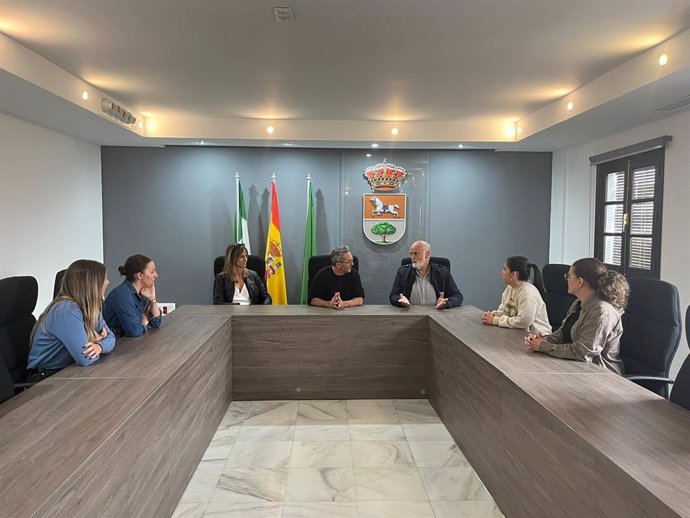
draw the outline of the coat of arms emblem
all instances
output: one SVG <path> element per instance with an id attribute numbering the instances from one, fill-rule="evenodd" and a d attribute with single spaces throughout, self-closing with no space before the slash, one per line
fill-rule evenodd
<path id="1" fill-rule="evenodd" d="M 407 199 L 406 194 L 396 193 L 400 188 L 402 182 L 407 174 L 404 168 L 384 161 L 383 162 L 366 168 L 363 173 L 363 177 L 369 184 L 373 192 L 363 194 L 363 231 L 367 238 L 375 244 L 384 245 L 390 245 L 401 239 L 404 234 L 406 225 L 406 205 Z"/>

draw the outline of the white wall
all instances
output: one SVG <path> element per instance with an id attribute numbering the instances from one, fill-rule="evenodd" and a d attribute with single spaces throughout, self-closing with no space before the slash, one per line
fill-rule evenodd
<path id="1" fill-rule="evenodd" d="M 589 165 L 589 157 L 664 135 L 672 135 L 673 141 L 667 146 L 665 155 L 661 260 L 661 278 L 676 285 L 680 293 L 682 315 L 690 302 L 690 276 L 688 263 L 690 253 L 690 111 L 675 116 L 601 139 L 583 145 L 554 152 L 553 156 L 552 183 L 553 181 L 550 252 L 550 262 L 567 263 L 593 254 L 595 183 L 596 168 Z M 689 352 L 686 339 L 683 337 L 672 367 L 673 378 Z"/>
<path id="2" fill-rule="evenodd" d="M 76 259 L 85 258 L 103 261 L 103 249 L 101 173 L 100 146 L 51 131 L 0 113 L 0 278 L 18 275 L 30 275 L 37 278 L 39 285 L 39 296 L 35 313 L 39 314 L 51 300 L 55 274 Z"/>

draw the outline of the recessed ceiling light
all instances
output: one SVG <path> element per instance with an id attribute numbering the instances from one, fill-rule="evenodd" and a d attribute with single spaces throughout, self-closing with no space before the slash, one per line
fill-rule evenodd
<path id="1" fill-rule="evenodd" d="M 391 134 L 395 136 L 396 135 L 398 135 L 399 131 L 397 127 L 395 127 L 391 129 Z"/>
<path id="2" fill-rule="evenodd" d="M 366 156 L 368 158 L 370 158 L 372 156 L 371 153 L 367 153 Z"/>
<path id="3" fill-rule="evenodd" d="M 566 107 L 568 111 L 572 111 L 574 107 L 574 105 L 572 101 L 569 101 Z"/>
<path id="4" fill-rule="evenodd" d="M 287 146 L 293 146 L 293 143 L 286 142 L 282 145 Z"/>
<path id="5" fill-rule="evenodd" d="M 372 143 L 371 146 L 373 148 L 378 148 L 379 146 L 379 144 L 377 143 Z"/>
<path id="6" fill-rule="evenodd" d="M 85 101 L 87 101 L 89 96 L 87 89 L 82 92 L 82 99 Z"/>
<path id="7" fill-rule="evenodd" d="M 458 148 L 462 148 L 465 146 L 462 144 L 458 144 Z"/>
<path id="8" fill-rule="evenodd" d="M 659 65 L 663 67 L 664 65 L 665 67 L 668 62 L 668 58 L 667 54 L 663 54 L 659 57 L 658 61 Z"/>
<path id="9" fill-rule="evenodd" d="M 267 133 L 272 134 L 274 133 L 274 127 L 269 125 L 266 129 Z"/>
<path id="10" fill-rule="evenodd" d="M 201 141 L 196 141 L 196 144 L 200 145 L 204 145 L 205 143 L 205 141 L 203 140 L 199 140 Z"/>

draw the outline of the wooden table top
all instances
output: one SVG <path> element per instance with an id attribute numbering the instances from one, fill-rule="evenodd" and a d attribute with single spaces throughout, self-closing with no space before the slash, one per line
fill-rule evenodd
<path id="1" fill-rule="evenodd" d="M 690 412 L 618 375 L 603 376 L 586 374 L 530 374 L 516 373 L 507 375 L 515 384 L 576 433 L 590 449 L 604 455 L 618 467 L 682 516 L 690 516 Z"/>
<path id="2" fill-rule="evenodd" d="M 101 361 L 91 366 L 79 366 L 75 364 L 66 368 L 55 374 L 50 378 L 149 378 L 153 377 L 166 378 L 182 365 L 214 334 L 229 324 L 229 316 L 220 314 L 187 314 L 174 312 L 163 318 L 162 328 L 149 330 L 145 335 L 136 338 L 124 337 L 117 340 L 115 348 L 110 354 L 104 356 Z"/>
<path id="3" fill-rule="evenodd" d="M 30 516 L 126 421 L 133 411 L 155 394 L 162 382 L 161 378 L 72 380 L 51 377 L 0 405 L 0 508 L 3 516 Z"/>

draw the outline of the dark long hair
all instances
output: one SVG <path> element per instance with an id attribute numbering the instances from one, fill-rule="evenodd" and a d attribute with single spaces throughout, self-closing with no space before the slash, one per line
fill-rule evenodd
<path id="1" fill-rule="evenodd" d="M 124 276 L 128 281 L 133 282 L 137 273 L 143 272 L 152 260 L 146 256 L 140 254 L 136 254 L 127 258 L 123 266 L 119 266 L 118 269 L 119 273 Z"/>
<path id="2" fill-rule="evenodd" d="M 542 297 L 543 300 L 546 300 L 546 292 L 541 271 L 537 265 L 529 262 L 528 258 L 521 256 L 511 256 L 506 259 L 506 265 L 511 272 L 516 272 L 519 280 L 524 281 L 528 281 L 531 269 L 533 273 L 533 280 L 532 284 L 536 287 Z"/>
<path id="3" fill-rule="evenodd" d="M 231 282 L 235 282 L 235 271 L 237 268 L 236 264 L 237 260 L 244 251 L 246 251 L 246 246 L 241 243 L 236 244 L 230 244 L 226 249 L 224 266 L 223 270 Z M 242 272 L 243 279 L 248 276 L 248 269 L 244 268 Z"/>
<path id="4" fill-rule="evenodd" d="M 593 258 L 584 258 L 574 262 L 571 267 L 574 274 L 578 277 L 583 278 L 588 285 L 594 290 L 599 297 L 608 302 L 617 308 L 624 309 L 626 308 L 630 291 L 629 285 L 625 277 L 621 274 L 613 270 L 609 270 L 600 260 Z"/>

